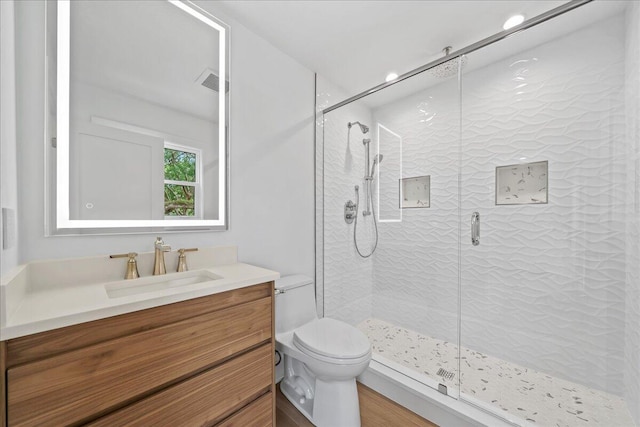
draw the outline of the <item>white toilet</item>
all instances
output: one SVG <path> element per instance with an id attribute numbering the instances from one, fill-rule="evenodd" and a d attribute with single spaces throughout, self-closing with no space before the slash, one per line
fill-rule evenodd
<path id="1" fill-rule="evenodd" d="M 346 323 L 328 318 L 318 319 L 316 312 L 314 283 L 310 278 L 301 275 L 285 276 L 276 281 L 275 315 L 276 321 L 276 348 L 284 359 L 279 363 L 284 363 L 284 376 L 280 385 L 282 393 L 317 427 L 360 427 L 360 411 L 355 377 L 361 374 L 368 366 L 371 359 L 371 346 L 366 336 L 356 328 Z"/>

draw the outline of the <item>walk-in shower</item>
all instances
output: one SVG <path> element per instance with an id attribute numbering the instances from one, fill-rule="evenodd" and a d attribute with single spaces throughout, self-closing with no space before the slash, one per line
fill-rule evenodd
<path id="1" fill-rule="evenodd" d="M 354 324 L 369 336 L 374 352 L 372 369 L 393 373 L 403 385 L 417 384 L 448 400 L 517 425 L 635 427 L 640 421 L 640 129 L 640 2 L 575 1 L 447 56 L 354 97 L 341 97 L 339 88 L 320 78 L 318 92 L 345 101 L 326 107 L 320 116 L 318 146 L 318 290 L 324 315 Z M 352 225 L 343 220 L 346 199 L 361 204 Z M 428 71 L 456 60 L 455 72 L 444 75 Z M 345 148 L 345 122 L 360 131 Z M 358 253 L 375 245 L 375 253 L 364 259 Z M 482 240 L 478 242 L 478 218 L 482 218 Z"/>

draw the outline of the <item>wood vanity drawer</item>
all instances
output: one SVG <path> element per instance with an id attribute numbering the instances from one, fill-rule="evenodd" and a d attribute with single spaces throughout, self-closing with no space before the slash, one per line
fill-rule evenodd
<path id="1" fill-rule="evenodd" d="M 7 341 L 7 368 L 53 356 L 131 334 L 137 333 L 240 304 L 271 296 L 273 281 L 257 285 L 152 308 L 35 334 L 13 339 Z"/>
<path id="2" fill-rule="evenodd" d="M 174 426 L 187 425 L 196 426 L 213 425 L 241 408 L 251 422 L 240 424 L 224 424 L 241 426 L 254 425 L 270 425 L 272 417 L 271 407 L 273 402 L 268 398 L 268 413 L 263 406 L 254 406 L 251 402 L 259 396 L 270 395 L 272 380 L 272 348 L 269 343 L 235 358 L 225 363 L 106 416 L 88 425 L 94 427 L 139 426 Z M 252 420 L 260 417 L 268 420 L 268 424 L 251 424 Z"/>
<path id="3" fill-rule="evenodd" d="M 260 299 L 101 343 L 9 369 L 7 377 L 8 420 L 10 426 L 34 425 L 43 426 L 57 426 L 88 422 L 142 398 L 215 365 L 239 352 L 266 342 L 272 342 L 272 297 Z M 271 376 L 272 370 L 269 366 L 266 370 Z"/>
<path id="4" fill-rule="evenodd" d="M 273 414 L 273 404 L 272 400 L 273 396 L 271 390 L 270 392 L 262 396 L 223 421 L 216 425 L 216 427 L 265 427 L 272 426 Z"/>

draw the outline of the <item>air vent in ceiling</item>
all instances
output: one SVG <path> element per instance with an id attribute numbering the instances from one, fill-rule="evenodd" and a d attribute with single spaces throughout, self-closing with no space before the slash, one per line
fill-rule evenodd
<path id="1" fill-rule="evenodd" d="M 219 88 L 219 76 L 209 69 L 205 69 L 203 73 L 199 77 L 196 82 L 207 88 L 216 92 L 218 92 Z M 229 92 L 229 84 L 228 79 L 225 83 L 225 92 Z"/>

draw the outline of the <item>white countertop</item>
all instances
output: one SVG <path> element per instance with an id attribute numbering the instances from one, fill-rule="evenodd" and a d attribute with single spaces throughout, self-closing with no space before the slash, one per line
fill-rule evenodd
<path id="1" fill-rule="evenodd" d="M 275 280 L 281 276 L 277 272 L 243 263 L 234 263 L 194 269 L 186 273 L 169 273 L 160 277 L 167 280 L 196 275 L 201 272 L 219 277 L 215 280 L 210 280 L 188 285 L 184 285 L 130 295 L 111 297 L 107 294 L 106 286 L 125 286 L 130 283 L 135 286 L 137 281 L 153 280 L 147 277 L 125 281 L 103 280 L 99 277 L 91 283 L 73 284 L 78 282 L 71 280 L 62 286 L 60 278 L 51 276 L 51 283 L 60 282 L 51 286 L 41 283 L 30 283 L 28 275 L 38 277 L 40 282 L 43 280 L 37 273 L 29 272 L 27 266 L 22 266 L 10 277 L 2 280 L 3 317 L 0 326 L 0 340 L 4 340 L 141 310 L 223 292 Z M 205 253 L 197 263 L 199 268 L 207 262 Z M 85 259 L 95 267 L 96 257 Z M 62 270 L 54 261 L 46 267 L 50 270 L 52 266 Z M 233 261 L 234 256 L 226 256 L 223 261 Z M 65 259 L 62 263 L 71 261 Z"/>

